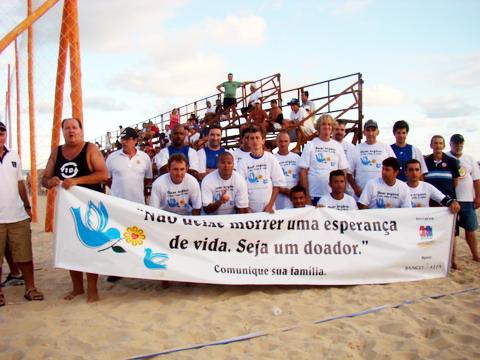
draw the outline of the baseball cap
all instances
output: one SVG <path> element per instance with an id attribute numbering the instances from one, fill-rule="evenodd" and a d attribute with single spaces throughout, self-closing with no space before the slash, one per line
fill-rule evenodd
<path id="1" fill-rule="evenodd" d="M 7 129 L 4 123 L 2 122 L 0 122 L 0 131 L 4 131 L 3 132 L 7 131 Z"/>
<path id="2" fill-rule="evenodd" d="M 121 134 L 121 138 L 138 138 L 138 136 L 137 131 L 130 127 L 128 127 L 124 129 Z"/>
<path id="3" fill-rule="evenodd" d="M 292 98 L 288 104 L 286 105 L 300 105 L 300 103 L 298 99 L 299 98 Z"/>
<path id="4" fill-rule="evenodd" d="M 377 122 L 371 119 L 370 119 L 366 121 L 364 125 L 364 130 L 368 128 L 369 127 L 373 127 L 377 129 L 378 129 L 378 125 Z"/>
<path id="5" fill-rule="evenodd" d="M 464 137 L 460 134 L 455 134 L 451 136 L 450 141 L 450 142 L 455 143 L 457 144 L 465 142 L 464 141 Z"/>

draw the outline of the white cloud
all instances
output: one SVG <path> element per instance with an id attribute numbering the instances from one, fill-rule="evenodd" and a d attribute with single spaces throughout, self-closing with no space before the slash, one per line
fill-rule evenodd
<path id="1" fill-rule="evenodd" d="M 480 54 L 474 54 L 476 55 L 467 56 L 463 57 L 457 61 L 452 62 L 453 71 L 446 72 L 446 80 L 453 85 L 461 87 L 476 87 L 480 86 Z"/>
<path id="2" fill-rule="evenodd" d="M 373 2 L 373 0 L 335 0 L 330 3 L 331 9 L 331 14 L 335 16 L 339 16 L 350 15 L 355 14 L 364 10 L 368 8 Z"/>
<path id="3" fill-rule="evenodd" d="M 448 122 L 448 128 L 456 131 L 460 131 L 464 133 L 464 134 L 469 133 L 476 132 L 480 130 L 480 127 L 477 119 L 465 118 L 459 118 L 461 119 L 452 120 Z"/>
<path id="4" fill-rule="evenodd" d="M 370 106 L 397 106 L 405 104 L 407 101 L 407 95 L 400 90 L 389 86 L 388 85 L 378 84 L 379 85 L 367 86 L 364 87 L 364 101 L 365 105 Z"/>
<path id="5" fill-rule="evenodd" d="M 223 19 L 219 20 L 211 18 L 205 20 L 204 24 L 206 37 L 220 43 L 225 45 L 244 46 L 258 47 L 262 45 L 265 40 L 266 24 L 263 18 L 253 15 L 244 17 L 228 16 Z"/>
<path id="6" fill-rule="evenodd" d="M 424 98 L 419 100 L 418 103 L 421 107 L 428 117 L 435 118 L 450 118 L 457 117 L 468 116 L 474 113 L 478 112 L 478 108 L 469 104 L 462 98 L 455 96 L 449 95 L 444 96 L 434 97 L 430 97 Z"/>
<path id="7" fill-rule="evenodd" d="M 154 67 L 138 69 L 116 75 L 112 80 L 112 85 L 119 86 L 138 93 L 149 93 L 159 97 L 180 97 L 184 99 L 192 99 L 212 94 L 216 92 L 215 87 L 214 78 L 220 69 L 226 68 L 223 62 L 220 58 L 204 55 L 200 53 L 194 53 L 190 56 L 181 58 L 163 59 L 159 58 Z"/>
<path id="8" fill-rule="evenodd" d="M 111 97 L 103 96 L 95 96 L 93 97 L 87 97 L 84 102 L 85 107 L 103 111 L 120 111 L 126 109 L 126 104 L 123 102 Z"/>

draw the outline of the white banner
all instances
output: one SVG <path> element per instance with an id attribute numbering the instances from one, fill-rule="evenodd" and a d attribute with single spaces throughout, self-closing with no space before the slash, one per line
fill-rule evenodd
<path id="1" fill-rule="evenodd" d="M 126 277 L 205 283 L 232 284 L 300 284 L 331 285 L 397 282 L 444 277 L 448 272 L 455 217 L 445 208 L 386 209 L 341 212 L 333 210 L 312 208 L 282 210 L 272 214 L 262 213 L 219 216 L 182 216 L 74 186 L 71 190 L 58 189 L 55 228 L 55 266 L 68 269 Z"/>

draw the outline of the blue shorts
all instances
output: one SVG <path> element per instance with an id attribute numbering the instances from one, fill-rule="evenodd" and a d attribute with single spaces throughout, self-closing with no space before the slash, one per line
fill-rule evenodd
<path id="1" fill-rule="evenodd" d="M 461 208 L 458 214 L 458 225 L 463 228 L 467 231 L 475 231 L 478 227 L 478 221 L 476 213 L 473 202 L 459 202 Z"/>

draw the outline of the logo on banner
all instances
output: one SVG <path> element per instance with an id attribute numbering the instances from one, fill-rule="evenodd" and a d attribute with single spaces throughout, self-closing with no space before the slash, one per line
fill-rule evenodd
<path id="1" fill-rule="evenodd" d="M 101 200 L 96 206 L 92 201 L 89 201 L 83 219 L 80 207 L 74 208 L 70 208 L 75 224 L 76 233 L 78 238 L 83 245 L 88 248 L 102 248 L 97 251 L 100 252 L 111 249 L 116 253 L 126 253 L 125 248 L 117 244 L 123 240 L 133 246 L 142 246 L 146 237 L 144 230 L 136 226 L 131 226 L 126 228 L 122 235 L 116 227 L 108 227 L 109 215 L 107 209 Z M 145 266 L 149 269 L 167 269 L 166 262 L 169 258 L 168 254 L 159 252 L 155 254 L 151 248 L 145 248 L 145 253 L 143 261 Z"/>
<path id="2" fill-rule="evenodd" d="M 430 240 L 433 238 L 433 230 L 431 226 L 429 225 L 421 225 L 419 228 L 419 233 L 421 241 Z"/>

